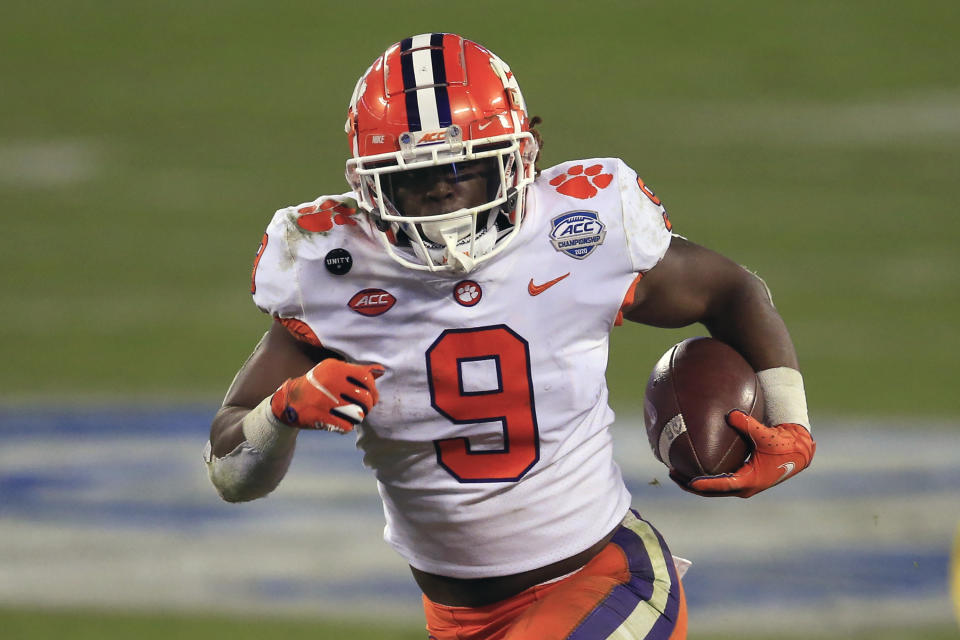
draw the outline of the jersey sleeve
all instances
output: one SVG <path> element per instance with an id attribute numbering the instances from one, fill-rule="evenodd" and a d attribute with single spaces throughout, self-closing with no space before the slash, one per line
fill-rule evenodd
<path id="1" fill-rule="evenodd" d="M 653 191 L 648 188 L 634 170 L 621 160 L 617 160 L 619 187 L 621 197 L 624 233 L 633 270 L 638 273 L 646 272 L 661 260 L 669 247 L 672 227 L 664 207 Z"/>
<path id="2" fill-rule="evenodd" d="M 278 318 L 297 318 L 302 316 L 303 312 L 296 257 L 292 247 L 291 225 L 295 224 L 296 208 L 290 207 L 277 211 L 268 225 L 255 258 L 252 277 L 251 290 L 255 305 L 265 313 Z"/>

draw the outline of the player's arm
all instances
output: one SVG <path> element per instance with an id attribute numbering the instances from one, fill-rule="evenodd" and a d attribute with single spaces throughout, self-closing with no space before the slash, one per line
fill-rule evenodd
<path id="1" fill-rule="evenodd" d="M 377 401 L 374 377 L 383 370 L 374 365 L 351 364 L 332 357 L 333 353 L 296 340 L 281 324 L 275 322 L 237 374 L 211 425 L 210 440 L 204 455 L 212 481 L 222 497 L 229 501 L 244 501 L 261 497 L 274 489 L 286 473 L 293 455 L 296 437 L 300 429 L 324 429 L 348 433 Z"/>
<path id="2" fill-rule="evenodd" d="M 633 304 L 624 310 L 624 318 L 659 327 L 680 327 L 701 322 L 714 337 L 731 345 L 743 355 L 757 372 L 766 397 L 767 427 L 739 411 L 728 416 L 728 423 L 754 442 L 754 452 L 747 464 L 737 472 L 716 477 L 694 479 L 685 488 L 704 495 L 734 495 L 749 497 L 791 476 L 808 466 L 815 450 L 811 436 L 802 381 L 793 344 L 783 320 L 773 305 L 768 289 L 760 278 L 722 255 L 675 236 L 662 260 L 639 280 L 635 290 Z"/>
<path id="3" fill-rule="evenodd" d="M 760 278 L 722 255 L 674 235 L 666 253 L 660 262 L 640 279 L 635 289 L 633 305 L 624 310 L 624 318 L 653 326 L 673 328 L 702 323 L 714 337 L 732 346 L 744 356 L 757 371 L 782 366 L 798 369 L 796 353 L 785 324 L 773 305 L 767 287 Z"/>

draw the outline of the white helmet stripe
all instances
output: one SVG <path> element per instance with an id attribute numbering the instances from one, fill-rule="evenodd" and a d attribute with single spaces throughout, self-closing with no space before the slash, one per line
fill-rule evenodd
<path id="1" fill-rule="evenodd" d="M 431 34 L 423 34 L 412 38 L 412 46 L 414 50 L 412 54 L 415 87 L 428 87 L 415 91 L 419 110 L 421 130 L 435 130 L 440 128 L 438 114 L 436 97 L 433 87 L 435 83 L 432 53 L 430 49 Z"/>
<path id="2" fill-rule="evenodd" d="M 443 34 L 423 34 L 406 39 L 402 43 L 401 64 L 405 91 L 407 91 L 406 103 L 408 124 L 411 131 L 435 130 L 447 127 L 450 123 L 450 110 L 446 84 L 446 77 L 442 54 L 436 48 L 442 46 Z"/>
<path id="3" fill-rule="evenodd" d="M 416 95 L 420 119 L 420 126 L 421 130 L 426 131 L 435 130 L 440 128 L 435 91 L 431 88 L 416 91 Z"/>
<path id="4" fill-rule="evenodd" d="M 431 46 L 431 39 L 434 34 L 430 33 L 426 33 L 424 34 L 416 35 L 409 38 L 411 44 L 409 48 L 411 50 L 427 48 Z"/>

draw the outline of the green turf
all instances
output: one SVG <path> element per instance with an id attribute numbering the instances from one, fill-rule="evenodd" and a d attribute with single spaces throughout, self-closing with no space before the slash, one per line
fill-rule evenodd
<path id="1" fill-rule="evenodd" d="M 425 640 L 426 634 L 418 624 L 392 625 L 387 623 L 369 624 L 301 619 L 274 619 L 174 614 L 151 614 L 100 612 L 45 611 L 17 611 L 0 608 L 0 625 L 5 640 L 126 640 L 134 637 L 140 640 L 262 640 L 267 637 L 289 640 Z M 873 630 L 852 634 L 818 635 L 818 640 L 951 640 L 957 637 L 957 628 L 947 626 L 930 626 L 909 628 Z M 690 640 L 795 640 L 809 637 L 786 630 L 778 633 L 722 635 L 691 633 Z"/>
<path id="2" fill-rule="evenodd" d="M 12 610 L 0 610 L 0 624 L 5 640 L 109 640 L 113 639 L 164 640 L 262 640 L 266 638 L 281 638 L 288 640 L 425 640 L 426 634 L 417 624 L 400 626 L 386 622 L 367 624 L 357 622 L 317 621 L 294 618 L 261 618 L 191 615 L 179 613 L 159 614 L 146 614 L 123 612 Z"/>
<path id="3" fill-rule="evenodd" d="M 9 403 L 35 398 L 144 396 L 215 401 L 267 323 L 250 303 L 247 288 L 252 254 L 273 209 L 343 189 L 345 105 L 357 77 L 386 45 L 408 34 L 440 29 L 459 31 L 491 47 L 514 66 L 532 111 L 544 117 L 545 164 L 594 155 L 623 156 L 665 200 L 677 230 L 748 265 L 766 278 L 798 344 L 813 415 L 958 416 L 960 401 L 953 391 L 953 355 L 960 350 L 954 319 L 960 311 L 960 216 L 956 216 L 956 177 L 960 172 L 960 75 L 956 71 L 960 5 L 954 1 L 734 2 L 555 2 L 522 7 L 513 2 L 466 3 L 369 1 L 355 7 L 330 2 L 211 2 L 11 2 L 0 25 L 0 71 L 5 83 L 0 109 L 0 201 L 3 223 L 0 400 Z M 610 370 L 615 407 L 636 410 L 646 372 L 674 338 L 703 331 L 661 332 L 632 328 L 617 330 Z"/>

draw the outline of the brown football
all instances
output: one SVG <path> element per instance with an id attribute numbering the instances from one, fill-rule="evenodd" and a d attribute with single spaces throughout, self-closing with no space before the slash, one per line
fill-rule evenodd
<path id="1" fill-rule="evenodd" d="M 726 414 L 735 409 L 739 409 L 763 421 L 764 404 L 763 393 L 754 370 L 740 354 L 724 342 L 708 337 L 686 339 L 671 347 L 657 362 L 649 378 L 645 393 L 645 424 L 650 445 L 656 457 L 684 480 L 700 476 L 731 472 L 740 468 L 751 450 L 749 442 L 726 423 Z"/>

